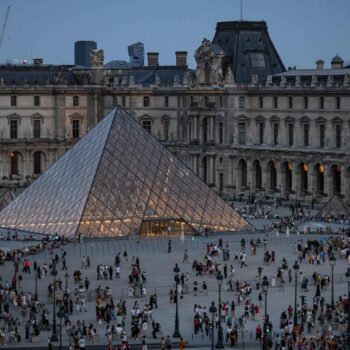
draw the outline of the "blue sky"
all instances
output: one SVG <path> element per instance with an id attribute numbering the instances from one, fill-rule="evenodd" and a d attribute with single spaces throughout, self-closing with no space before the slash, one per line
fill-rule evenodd
<path id="1" fill-rule="evenodd" d="M 189 63 L 193 68 L 195 64 L 193 57 L 194 52 L 204 37 L 212 39 L 217 21 L 240 20 L 240 0 L 1 0 L 0 5 L 0 25 L 2 26 L 7 5 L 12 6 L 2 47 L 0 49 L 0 63 L 7 59 L 43 57 L 46 63 L 74 63 L 74 40 L 96 40 L 99 48 L 105 50 L 105 62 L 114 59 L 127 59 L 127 45 L 137 41 L 143 41 L 146 51 L 156 51 L 160 53 L 160 64 L 175 64 L 175 50 L 187 50 L 189 54 Z M 316 59 L 323 58 L 328 66 L 332 57 L 337 53 L 346 61 L 350 60 L 349 30 L 350 0 L 243 0 L 243 20 L 267 20 L 270 35 L 286 66 L 296 66 L 300 68 L 312 68 Z"/>

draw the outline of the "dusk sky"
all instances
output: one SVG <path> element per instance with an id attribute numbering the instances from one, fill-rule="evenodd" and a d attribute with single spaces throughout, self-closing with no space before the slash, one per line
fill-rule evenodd
<path id="1" fill-rule="evenodd" d="M 44 58 L 46 63 L 60 64 L 65 63 L 70 64 L 74 63 L 74 41 L 79 40 L 96 40 L 99 48 L 104 49 L 105 62 L 115 59 L 127 59 L 127 45 L 139 41 L 144 43 L 146 52 L 155 51 L 160 53 L 160 64 L 175 64 L 175 50 L 185 50 L 189 52 L 189 66 L 194 67 L 194 52 L 204 37 L 212 39 L 215 32 L 216 21 L 231 21 L 240 19 L 240 0 L 61 0 L 1 0 L 0 5 L 0 26 L 2 27 L 7 6 L 11 6 L 10 13 L 2 47 L 0 51 L 0 62 L 4 62 L 8 59 L 28 59 L 38 57 Z M 332 57 L 338 53 L 346 62 L 350 60 L 349 20 L 350 10 L 350 0 L 243 0 L 243 20 L 267 20 L 270 35 L 286 67 L 295 65 L 299 68 L 313 68 L 317 59 L 322 58 L 328 67 Z"/>

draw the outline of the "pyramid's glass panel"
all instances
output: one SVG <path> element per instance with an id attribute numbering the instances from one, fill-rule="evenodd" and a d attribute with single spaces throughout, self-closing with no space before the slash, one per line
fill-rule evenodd
<path id="1" fill-rule="evenodd" d="M 25 230 L 43 233 L 57 233 L 62 235 L 95 237 L 104 236 L 123 236 L 142 233 L 147 234 L 147 228 L 161 232 L 155 227 L 168 227 L 175 232 L 191 233 L 206 227 L 219 231 L 234 231 L 248 228 L 246 221 L 219 197 L 206 185 L 123 110 L 119 108 L 110 114 L 51 167 L 32 185 L 0 213 L 0 225 L 6 227 L 15 227 Z"/>
<path id="2" fill-rule="evenodd" d="M 350 219 L 350 209 L 345 203 L 340 196 L 336 195 L 335 194 L 316 215 L 315 218 L 321 220 L 325 218 L 335 218 Z"/>
<path id="3" fill-rule="evenodd" d="M 91 236 L 122 236 L 136 234 L 147 234 L 147 228 L 153 229 L 158 225 L 164 228 L 167 224 L 175 230 L 181 223 L 185 223 L 187 233 L 197 231 L 201 228 L 208 227 L 220 231 L 234 231 L 248 227 L 247 223 L 230 207 L 184 165 L 178 160 L 123 110 L 118 109 L 104 152 L 91 189 L 78 231 L 78 235 Z"/>
<path id="4" fill-rule="evenodd" d="M 0 214 L 0 225 L 4 227 L 15 227 L 23 230 L 41 233 L 58 233 L 70 236 L 75 235 L 97 167 L 99 163 L 115 113 L 111 112 L 103 121 L 56 161 L 49 169 L 26 190 L 21 194 L 7 207 Z"/>

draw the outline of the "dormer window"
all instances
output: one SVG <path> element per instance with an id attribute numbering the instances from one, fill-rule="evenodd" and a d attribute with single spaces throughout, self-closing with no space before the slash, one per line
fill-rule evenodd
<path id="1" fill-rule="evenodd" d="M 266 65 L 265 62 L 264 54 L 261 52 L 251 52 L 250 55 L 252 67 L 257 68 L 265 68 Z"/>

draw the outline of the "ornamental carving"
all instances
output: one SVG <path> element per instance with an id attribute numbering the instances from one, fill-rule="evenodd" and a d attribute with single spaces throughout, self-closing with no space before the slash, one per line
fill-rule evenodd
<path id="1" fill-rule="evenodd" d="M 224 53 L 218 46 L 211 44 L 208 39 L 204 38 L 200 47 L 196 50 L 195 55 L 196 63 L 197 61 L 196 76 L 197 82 L 200 84 L 217 84 L 222 83 L 223 79 L 222 64 L 222 58 L 224 57 Z"/>
<path id="2" fill-rule="evenodd" d="M 104 51 L 102 50 L 90 50 L 89 56 L 90 62 L 91 67 L 103 67 L 104 55 Z"/>

